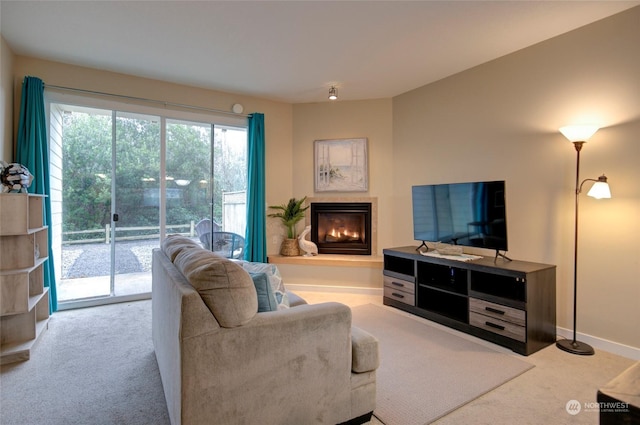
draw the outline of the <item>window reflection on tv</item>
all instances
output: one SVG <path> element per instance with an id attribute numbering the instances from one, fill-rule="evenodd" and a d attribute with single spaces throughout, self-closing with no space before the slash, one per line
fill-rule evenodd
<path id="1" fill-rule="evenodd" d="M 507 233 L 505 191 L 505 181 L 491 181 L 489 182 L 477 182 L 412 186 L 414 236 L 414 240 L 448 243 L 458 245 L 507 251 Z"/>

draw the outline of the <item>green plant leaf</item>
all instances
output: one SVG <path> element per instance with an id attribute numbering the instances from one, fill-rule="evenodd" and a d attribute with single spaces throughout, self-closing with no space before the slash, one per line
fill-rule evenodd
<path id="1" fill-rule="evenodd" d="M 280 218 L 287 229 L 288 238 L 296 238 L 296 232 L 295 225 L 305 217 L 305 211 L 310 207 L 308 206 L 302 207 L 307 198 L 306 196 L 299 200 L 292 198 L 289 200 L 287 204 L 271 206 L 269 208 L 281 211 L 280 212 L 268 214 L 269 217 Z"/>

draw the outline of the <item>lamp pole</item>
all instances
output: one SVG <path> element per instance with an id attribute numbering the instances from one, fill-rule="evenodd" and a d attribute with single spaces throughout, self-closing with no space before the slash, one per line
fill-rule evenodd
<path id="1" fill-rule="evenodd" d="M 579 175 L 580 173 L 580 152 L 585 142 L 583 141 L 573 141 L 577 154 L 576 176 L 575 193 L 575 204 L 574 237 L 574 277 L 573 322 L 573 335 L 572 340 L 560 340 L 556 342 L 557 347 L 572 354 L 585 355 L 594 355 L 594 350 L 591 346 L 576 339 L 577 307 L 577 272 L 578 250 L 578 223 L 579 201 L 579 195 L 581 191 L 581 187 Z"/>

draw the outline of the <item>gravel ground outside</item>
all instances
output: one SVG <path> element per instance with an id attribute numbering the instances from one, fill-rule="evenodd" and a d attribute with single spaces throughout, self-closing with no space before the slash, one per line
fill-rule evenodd
<path id="1" fill-rule="evenodd" d="M 62 249 L 62 279 L 73 279 L 90 277 L 105 276 L 110 274 L 110 265 L 111 245 L 103 243 L 93 243 L 89 244 L 65 245 Z M 117 242 L 115 259 L 117 274 L 129 273 L 151 272 L 152 249 L 159 246 L 159 240 L 148 240 L 124 241 Z"/>

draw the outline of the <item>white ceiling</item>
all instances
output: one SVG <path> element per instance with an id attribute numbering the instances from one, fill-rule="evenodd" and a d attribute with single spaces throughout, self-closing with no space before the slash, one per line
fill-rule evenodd
<path id="1" fill-rule="evenodd" d="M 248 1 L 2 1 L 0 5 L 0 32 L 15 54 L 35 57 L 178 83 L 293 103 L 326 102 L 329 86 L 336 85 L 340 100 L 385 98 L 397 95 L 638 5 L 640 1 Z"/>

